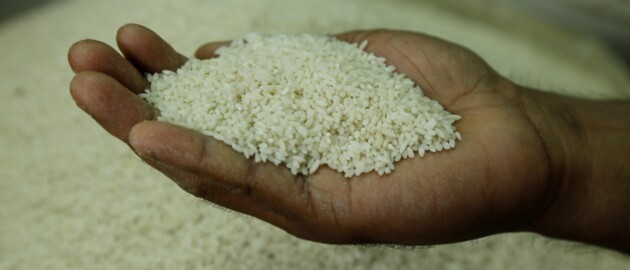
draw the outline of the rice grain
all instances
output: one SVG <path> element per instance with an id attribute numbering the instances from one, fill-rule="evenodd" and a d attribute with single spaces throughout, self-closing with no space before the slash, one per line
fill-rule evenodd
<path id="1" fill-rule="evenodd" d="M 325 165 L 349 177 L 375 171 L 380 175 L 390 173 L 394 168 L 394 163 L 404 158 L 413 158 L 416 151 L 421 158 L 427 151 L 436 152 L 454 148 L 456 140 L 462 139 L 452 124 L 461 118 L 446 111 L 439 103 L 424 96 L 421 89 L 403 75 L 395 72 L 395 67 L 385 65 L 385 59 L 363 51 L 368 42 L 349 44 L 331 37 L 306 34 L 296 35 L 267 35 L 254 33 L 234 41 L 231 45 L 216 50 L 218 57 L 205 60 L 191 59 L 175 72 L 168 71 L 146 75 L 151 85 L 141 96 L 161 112 L 158 119 L 190 128 L 228 144 L 248 158 L 253 157 L 256 162 L 271 162 L 277 165 L 284 164 L 294 174 L 314 174 L 320 166 Z"/>

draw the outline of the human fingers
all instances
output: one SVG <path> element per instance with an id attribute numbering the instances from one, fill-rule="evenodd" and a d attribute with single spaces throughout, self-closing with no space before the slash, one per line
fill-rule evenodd
<path id="1" fill-rule="evenodd" d="M 187 192 L 197 197 L 224 208 L 255 217 L 282 229 L 298 237 L 315 241 L 322 240 L 321 236 L 309 231 L 294 220 L 284 215 L 265 203 L 257 200 L 249 195 L 227 187 L 214 183 L 208 176 L 195 173 L 182 169 L 174 165 L 150 158 L 144 156 L 143 160 L 148 164 L 155 168 L 174 181 L 179 186 Z"/>
<path id="2" fill-rule="evenodd" d="M 143 26 L 136 24 L 128 24 L 121 27 L 117 33 L 117 43 L 125 58 L 135 65 L 139 69 L 144 72 L 151 72 L 149 73 L 161 72 L 165 70 L 175 71 L 187 61 L 187 58 L 177 52 L 165 41 L 157 34 L 151 30 Z"/>
<path id="3" fill-rule="evenodd" d="M 106 74 L 92 71 L 86 71 L 76 74 L 70 84 L 70 92 L 77 105 L 96 120 L 105 129 L 111 134 L 123 141 L 128 143 L 128 138 L 129 132 L 133 126 L 142 121 L 154 118 L 153 109 L 139 97 L 122 84 L 116 79 Z"/>
<path id="4" fill-rule="evenodd" d="M 94 40 L 83 40 L 72 45 L 68 53 L 68 60 L 72 70 L 76 73 L 87 71 L 92 71 L 106 74 L 117 80 L 124 86 L 135 93 L 142 93 L 148 86 L 148 82 L 140 72 L 128 61 L 112 48 L 108 45 L 102 42 Z"/>
<path id="5" fill-rule="evenodd" d="M 149 121 L 141 123 L 133 129 L 130 135 L 130 142 L 132 146 L 141 157 L 146 157 L 176 166 L 182 169 L 204 175 L 215 183 L 221 185 L 234 191 L 267 200 L 272 199 L 264 192 L 271 191 L 280 193 L 284 196 L 293 195 L 299 190 L 294 190 L 295 180 L 288 170 L 277 167 L 272 164 L 268 166 L 263 163 L 256 163 L 237 152 L 227 145 L 214 139 L 189 129 L 162 122 Z M 273 190 L 269 190 L 268 186 L 273 186 Z"/>
<path id="6" fill-rule="evenodd" d="M 213 58 L 217 56 L 216 51 L 218 49 L 221 47 L 230 45 L 231 41 L 217 41 L 219 42 L 214 42 L 208 43 L 203 45 L 198 48 L 195 54 L 195 57 L 199 59 L 206 59 Z"/>
<path id="7" fill-rule="evenodd" d="M 206 185 L 207 181 L 248 197 L 262 207 L 293 222 L 298 223 L 307 230 L 312 232 L 323 231 L 329 232 L 331 239 L 339 240 L 348 235 L 342 228 L 338 228 L 339 219 L 331 210 L 336 210 L 330 204 L 332 194 L 318 191 L 321 186 L 333 186 L 331 182 L 341 181 L 344 176 L 327 168 L 322 168 L 312 175 L 307 176 L 299 175 L 295 176 L 290 173 L 289 169 L 269 163 L 255 163 L 234 150 L 228 145 L 188 129 L 161 122 L 148 121 L 141 123 L 134 127 L 130 135 L 130 144 L 141 157 L 159 161 L 189 172 L 205 176 L 185 185 L 201 186 Z M 256 212 L 251 215 L 261 218 L 261 213 Z M 174 181 L 183 181 L 175 177 Z"/>

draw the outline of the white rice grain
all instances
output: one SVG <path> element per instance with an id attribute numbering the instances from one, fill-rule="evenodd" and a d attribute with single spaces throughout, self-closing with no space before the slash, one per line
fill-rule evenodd
<path id="1" fill-rule="evenodd" d="M 381 175 L 390 173 L 401 158 L 413 158 L 416 151 L 421 158 L 428 151 L 435 152 L 454 148 L 456 140 L 462 139 L 452 124 L 461 118 L 444 110 L 440 104 L 424 96 L 421 89 L 403 75 L 396 73 L 394 66 L 386 66 L 385 59 L 363 51 L 368 43 L 351 44 L 340 41 L 332 37 L 311 35 L 249 34 L 244 38 L 233 41 L 231 45 L 217 50 L 217 58 L 203 60 L 191 59 L 176 72 L 165 72 L 146 75 L 152 86 L 140 96 L 160 111 L 158 120 L 174 123 L 196 130 L 232 146 L 235 150 L 256 161 L 283 164 L 294 174 L 313 174 L 320 166 L 325 165 L 349 177 L 373 171 Z"/>

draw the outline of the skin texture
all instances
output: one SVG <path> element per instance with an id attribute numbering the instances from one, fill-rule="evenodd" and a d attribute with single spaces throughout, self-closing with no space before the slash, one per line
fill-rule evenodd
<path id="1" fill-rule="evenodd" d="M 528 94 L 523 96 L 522 102 L 544 141 L 553 165 L 550 178 L 555 179 L 552 200 L 530 229 L 549 236 L 575 240 L 611 248 L 630 254 L 630 149 L 630 101 L 617 100 L 605 101 L 593 101 L 570 98 L 531 90 L 527 90 Z"/>
<path id="2" fill-rule="evenodd" d="M 77 104 L 110 133 L 127 144 L 147 163 L 164 173 L 187 192 L 211 202 L 264 220 L 298 237 L 319 242 L 344 244 L 365 243 L 380 243 L 422 245 L 455 242 L 507 231 L 532 230 L 579 240 L 565 228 L 549 217 L 549 211 L 568 212 L 560 207 L 558 192 L 566 190 L 566 152 L 561 142 L 546 140 L 539 123 L 555 126 L 544 113 L 544 105 L 537 105 L 542 93 L 520 87 L 499 75 L 474 53 L 462 47 L 440 39 L 419 33 L 383 30 L 349 32 L 338 35 L 339 39 L 355 44 L 368 39 L 367 51 L 382 57 L 421 87 L 427 96 L 438 101 L 449 111 L 463 117 L 455 125 L 463 138 L 453 150 L 407 159 L 397 163 L 395 171 L 386 176 L 371 173 L 348 179 L 323 165 L 315 174 L 293 176 L 286 167 L 265 163 L 254 163 L 224 144 L 194 131 L 154 120 L 157 112 L 136 95 L 149 85 L 141 73 L 176 69 L 187 60 L 152 31 L 142 26 L 130 24 L 122 27 L 117 34 L 117 43 L 124 56 L 100 41 L 86 40 L 78 42 L 71 47 L 68 56 L 70 65 L 76 74 L 70 85 L 71 94 Z M 216 42 L 201 46 L 196 53 L 197 58 L 215 58 L 214 50 L 228 42 Z"/>

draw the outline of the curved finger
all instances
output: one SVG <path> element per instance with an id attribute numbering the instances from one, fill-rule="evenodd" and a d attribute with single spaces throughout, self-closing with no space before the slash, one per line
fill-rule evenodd
<path id="1" fill-rule="evenodd" d="M 317 210 L 309 208 L 311 198 L 307 188 L 308 181 L 302 176 L 295 176 L 290 173 L 289 169 L 268 163 L 256 163 L 234 150 L 228 145 L 189 129 L 161 122 L 149 121 L 138 124 L 132 129 L 130 136 L 130 142 L 133 148 L 140 156 L 157 160 L 193 172 L 203 175 L 210 179 L 215 183 L 263 202 L 273 207 L 284 214 L 299 220 L 310 211 Z"/>
<path id="2" fill-rule="evenodd" d="M 108 75 L 119 81 L 123 85 L 135 93 L 141 93 L 148 87 L 149 83 L 144 77 L 134 66 L 108 45 L 102 42 L 94 40 L 83 40 L 72 45 L 68 53 L 68 60 L 72 69 L 76 73 L 91 71 L 100 72 Z"/>
<path id="3" fill-rule="evenodd" d="M 282 229 L 293 235 L 298 237 L 315 241 L 323 241 L 322 236 L 307 229 L 298 222 L 274 210 L 263 202 L 258 201 L 245 194 L 239 193 L 220 185 L 215 184 L 205 176 L 187 171 L 170 164 L 149 158 L 143 158 L 144 161 L 161 172 L 172 180 L 179 186 L 190 194 L 222 207 L 257 218 Z"/>
<path id="4" fill-rule="evenodd" d="M 133 126 L 142 121 L 154 118 L 153 110 L 139 97 L 130 91 L 115 79 L 105 74 L 91 71 L 86 71 L 76 75 L 71 82 L 70 87 L 71 94 L 78 106 L 90 115 L 105 129 L 111 134 L 123 141 L 127 142 L 129 133 Z"/>
<path id="5" fill-rule="evenodd" d="M 117 33 L 117 43 L 119 48 L 127 59 L 142 71 L 151 73 L 160 72 L 166 70 L 175 71 L 187 61 L 186 57 L 178 53 L 165 41 L 157 34 L 144 26 L 134 24 L 127 24 L 120 28 Z"/>
<path id="6" fill-rule="evenodd" d="M 236 187 L 239 180 L 247 177 L 246 173 L 250 165 L 250 161 L 227 145 L 198 133 L 192 130 L 162 122 L 149 121 L 141 123 L 134 127 L 130 135 L 130 142 L 132 146 L 140 156 L 147 157 L 182 168 L 200 173 L 217 180 L 227 187 Z"/>
<path id="7" fill-rule="evenodd" d="M 226 46 L 230 45 L 231 41 L 220 41 L 216 42 L 213 42 L 205 44 L 199 47 L 195 53 L 195 57 L 199 59 L 207 59 L 217 57 L 216 50 L 224 46 Z"/>

